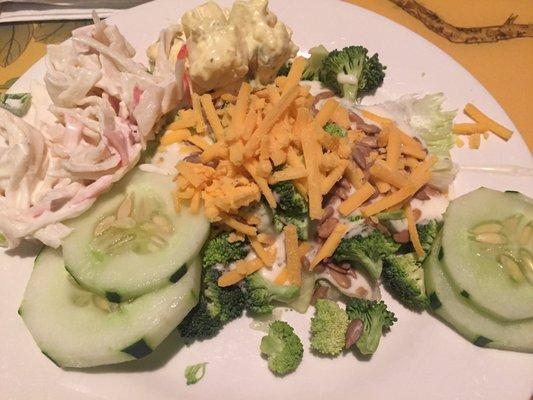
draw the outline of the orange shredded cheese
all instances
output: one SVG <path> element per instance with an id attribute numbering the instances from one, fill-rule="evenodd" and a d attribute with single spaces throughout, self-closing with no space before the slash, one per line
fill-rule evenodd
<path id="1" fill-rule="evenodd" d="M 300 257 L 302 257 L 304 256 L 311 250 L 312 246 L 309 242 L 302 242 L 298 248 L 298 253 Z"/>
<path id="2" fill-rule="evenodd" d="M 335 112 L 339 104 L 334 98 L 329 98 L 324 104 L 315 117 L 314 121 L 318 127 L 322 127 L 328 122 Z"/>
<path id="3" fill-rule="evenodd" d="M 397 129 L 391 129 L 388 136 L 386 159 L 387 164 L 391 169 L 396 170 L 398 166 L 399 161 L 402 150 L 402 146 L 400 137 L 399 133 Z"/>
<path id="4" fill-rule="evenodd" d="M 191 97 L 192 99 L 192 105 L 195 119 L 196 123 L 195 129 L 197 133 L 202 134 L 206 131 L 206 127 L 203 116 L 202 111 L 200 100 L 200 96 L 198 94 L 194 93 L 193 93 Z"/>
<path id="5" fill-rule="evenodd" d="M 307 61 L 302 57 L 296 57 L 293 61 L 286 80 L 284 81 L 283 96 L 287 93 L 292 89 L 297 86 L 300 80 Z"/>
<path id="6" fill-rule="evenodd" d="M 342 160 L 337 167 L 334 168 L 327 177 L 324 178 L 321 183 L 321 194 L 324 195 L 328 193 L 332 188 L 335 184 L 335 183 L 341 179 L 348 164 L 348 160 Z"/>
<path id="7" fill-rule="evenodd" d="M 348 229 L 347 225 L 341 223 L 337 223 L 331 234 L 324 243 L 315 256 L 310 265 L 311 270 L 315 268 L 321 261 L 328 257 L 332 256 L 335 250 L 344 236 Z"/>
<path id="8" fill-rule="evenodd" d="M 288 271 L 287 267 L 283 267 L 276 277 L 274 281 L 276 284 L 281 285 L 288 281 Z"/>
<path id="9" fill-rule="evenodd" d="M 476 133 L 482 133 L 486 131 L 487 131 L 487 127 L 479 123 L 457 123 L 452 126 L 452 130 L 454 134 L 461 135 L 470 135 Z"/>
<path id="10" fill-rule="evenodd" d="M 418 191 L 422 186 L 428 182 L 430 178 L 430 174 L 429 170 L 425 170 L 416 176 L 411 175 L 411 180 L 408 185 L 389 195 L 384 197 L 369 205 L 362 208 L 361 211 L 364 217 L 369 217 L 392 207 L 406 200 Z"/>
<path id="11" fill-rule="evenodd" d="M 306 168 L 308 173 L 307 182 L 309 202 L 309 214 L 311 219 L 320 219 L 323 213 L 322 206 L 321 181 L 320 174 L 318 169 L 319 163 L 319 158 L 321 155 L 320 145 L 317 140 L 315 131 L 312 127 L 308 126 L 302 134 L 301 138 Z"/>
<path id="12" fill-rule="evenodd" d="M 381 160 L 376 160 L 374 164 L 370 167 L 369 172 L 371 176 L 389 184 L 395 186 L 393 187 L 400 188 L 406 186 L 408 182 L 408 175 L 403 171 L 398 170 L 394 170 Z"/>
<path id="13" fill-rule="evenodd" d="M 464 113 L 477 122 L 485 126 L 492 132 L 498 136 L 506 141 L 510 139 L 513 133 L 512 131 L 498 123 L 479 110 L 477 107 L 470 103 L 467 103 L 464 109 Z"/>
<path id="14" fill-rule="evenodd" d="M 412 243 L 416 253 L 419 258 L 423 258 L 425 254 L 424 250 L 422 247 L 416 226 L 416 222 L 411 208 L 408 203 L 404 208 L 404 212 L 406 217 L 410 239 Z"/>
<path id="15" fill-rule="evenodd" d="M 341 214 L 345 216 L 350 214 L 358 208 L 366 201 L 375 193 L 375 188 L 367 181 L 361 188 L 356 190 L 356 191 L 340 204 L 338 209 Z"/>
<path id="16" fill-rule="evenodd" d="M 469 147 L 472 149 L 479 149 L 480 145 L 481 139 L 480 133 L 473 133 L 475 134 L 471 134 L 468 138 Z"/>
<path id="17" fill-rule="evenodd" d="M 257 256 L 257 257 L 261 259 L 262 261 L 267 267 L 271 267 L 274 261 L 263 247 L 261 243 L 260 243 L 258 239 L 251 237 L 250 238 L 250 244 Z"/>
<path id="18" fill-rule="evenodd" d="M 257 234 L 256 228 L 243 223 L 231 217 L 227 216 L 222 219 L 222 220 L 226 225 L 248 236 L 256 236 Z"/>
<path id="19" fill-rule="evenodd" d="M 288 279 L 290 283 L 299 286 L 301 285 L 301 265 L 300 256 L 298 250 L 298 242 L 297 229 L 294 225 L 290 225 L 285 226 L 283 230 L 284 234 L 286 255 L 286 266 L 288 274 Z"/>
<path id="20" fill-rule="evenodd" d="M 300 168 L 288 167 L 282 170 L 274 172 L 269 180 L 269 184 L 274 184 L 283 181 L 294 180 L 307 177 L 309 172 L 304 168 Z"/>
<path id="21" fill-rule="evenodd" d="M 244 275 L 239 273 L 235 270 L 230 270 L 221 275 L 218 280 L 218 286 L 223 287 L 231 286 L 232 285 L 237 283 L 243 279 Z"/>
<path id="22" fill-rule="evenodd" d="M 299 91 L 298 86 L 295 86 L 290 89 L 281 97 L 280 101 L 269 110 L 267 112 L 264 119 L 259 123 L 257 128 L 248 141 L 245 147 L 245 154 L 249 157 L 256 151 L 260 144 L 262 138 L 273 126 L 278 119 L 296 98 Z"/>
<path id="23" fill-rule="evenodd" d="M 167 130 L 160 140 L 160 144 L 164 146 L 167 146 L 171 144 L 181 142 L 188 139 L 191 136 L 189 130 L 185 129 L 180 129 L 176 130 Z"/>
<path id="24" fill-rule="evenodd" d="M 224 131 L 218 116 L 212 102 L 212 98 L 209 94 L 205 94 L 200 97 L 200 101 L 204 112 L 209 123 L 216 137 L 217 141 L 221 141 L 224 136 Z"/>
<path id="25" fill-rule="evenodd" d="M 228 140 L 232 141 L 238 138 L 242 137 L 245 129 L 245 122 L 250 93 L 251 93 L 251 85 L 245 82 L 240 87 L 235 106 L 233 110 L 230 128 L 227 138 Z"/>
<path id="26" fill-rule="evenodd" d="M 362 113 L 363 117 L 377 123 L 381 125 L 385 125 L 392 124 L 393 121 L 391 119 L 380 116 L 367 110 L 363 110 Z"/>
<path id="27" fill-rule="evenodd" d="M 190 136 L 187 140 L 198 147 L 203 150 L 205 150 L 210 147 L 210 144 L 202 137 L 198 135 L 190 135 Z"/>

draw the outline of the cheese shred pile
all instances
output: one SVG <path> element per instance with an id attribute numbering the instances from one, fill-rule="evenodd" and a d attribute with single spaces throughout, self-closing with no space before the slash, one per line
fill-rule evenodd
<path id="1" fill-rule="evenodd" d="M 381 130 L 366 158 L 369 168 L 363 169 L 354 161 L 353 152 L 356 146 L 363 145 L 367 135 L 362 131 L 355 129 L 351 113 L 334 98 L 326 99 L 318 111 L 315 107 L 319 100 L 310 94 L 309 86 L 299 84 L 306 59 L 299 57 L 294 60 L 289 75 L 277 77 L 273 83 L 255 92 L 248 83 L 243 83 L 237 94 L 225 93 L 192 95 L 192 109 L 181 110 L 174 122 L 169 125 L 161 140 L 163 147 L 177 142 L 184 143 L 181 149 L 190 155 L 177 164 L 176 188 L 173 194 L 176 211 L 186 204 L 194 212 L 199 212 L 201 208 L 210 221 L 224 224 L 251 240 L 257 259 L 245 261 L 221 277 L 220 286 L 235 284 L 245 276 L 264 266 L 272 265 L 274 253 L 262 247 L 257 228 L 259 221 L 248 218 L 239 210 L 264 198 L 272 209 L 276 209 L 276 197 L 270 185 L 289 180 L 309 203 L 309 217 L 314 220 L 321 220 L 323 213 L 323 199 L 344 176 L 353 187 L 350 196 L 339 205 L 339 212 L 345 217 L 358 210 L 366 218 L 383 211 L 408 207 L 410 198 L 429 181 L 431 167 L 437 159 L 428 155 L 421 143 L 400 130 L 393 121 L 365 111 L 362 117 L 380 125 Z M 284 275 L 289 281 L 298 284 L 301 269 L 295 227 L 289 225 L 284 229 L 287 252 L 287 263 Z M 340 222 L 311 263 L 311 269 L 332 253 L 348 229 Z M 415 248 L 420 248 L 415 228 L 410 230 Z M 339 134 L 331 133 L 327 126 L 332 124 Z"/>

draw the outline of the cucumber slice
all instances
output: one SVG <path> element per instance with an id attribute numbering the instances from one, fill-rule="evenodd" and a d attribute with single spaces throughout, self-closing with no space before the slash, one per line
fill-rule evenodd
<path id="1" fill-rule="evenodd" d="M 88 212 L 67 223 L 74 231 L 63 241 L 63 255 L 66 267 L 69 272 L 80 285 L 113 301 L 118 302 L 137 297 L 164 286 L 173 274 L 179 274 L 179 269 L 199 252 L 209 232 L 209 223 L 201 213 L 194 215 L 185 209 L 177 214 L 174 210 L 171 194 L 175 186 L 171 177 L 135 169 L 108 193 L 102 196 Z"/>
<path id="2" fill-rule="evenodd" d="M 505 322 L 494 319 L 487 315 L 482 313 L 472 306 L 465 294 L 461 295 L 454 290 L 443 270 L 442 264 L 438 259 L 441 239 L 440 234 L 436 239 L 432 251 L 424 263 L 426 289 L 431 306 L 435 313 L 455 329 L 458 333 L 477 346 L 526 352 L 533 352 L 533 321 L 515 322 Z"/>
<path id="3" fill-rule="evenodd" d="M 186 266 L 187 272 L 175 283 L 126 303 L 112 303 L 79 287 L 64 268 L 64 263 L 59 251 L 46 247 L 36 259 L 34 269 L 27 286 L 19 312 L 35 341 L 44 354 L 60 367 L 90 367 L 100 365 L 117 363 L 143 357 L 151 353 L 180 322 L 197 303 L 200 283 L 201 265 L 199 260 L 195 259 Z"/>
<path id="4" fill-rule="evenodd" d="M 533 200 L 516 192 L 501 192 L 484 188 L 480 188 L 452 201 L 445 213 L 442 244 L 444 255 L 443 266 L 456 293 L 466 292 L 473 304 L 481 310 L 504 321 L 514 321 L 533 318 L 533 281 L 531 281 L 533 245 Z"/>

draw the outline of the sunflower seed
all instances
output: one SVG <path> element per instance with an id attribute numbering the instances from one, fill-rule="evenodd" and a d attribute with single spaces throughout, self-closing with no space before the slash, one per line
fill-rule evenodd
<path id="1" fill-rule="evenodd" d="M 103 234 L 106 230 L 110 228 L 115 220 L 115 216 L 111 215 L 106 217 L 98 223 L 94 229 L 93 234 L 95 236 L 99 236 Z"/>
<path id="2" fill-rule="evenodd" d="M 486 233 L 482 233 L 478 234 L 475 236 L 475 240 L 482 243 L 493 244 L 504 244 L 508 242 L 507 238 L 502 234 L 493 232 L 490 232 Z"/>
<path id="3" fill-rule="evenodd" d="M 532 231 L 533 233 L 533 227 L 532 229 L 531 225 L 526 225 L 523 229 L 521 233 L 519 241 L 522 246 L 526 246 L 529 241 L 531 237 Z"/>
<path id="4" fill-rule="evenodd" d="M 351 284 L 351 280 L 350 279 L 346 274 L 347 273 L 340 273 L 333 269 L 329 269 L 329 272 L 332 277 L 339 287 L 346 289 L 350 288 Z"/>
<path id="5" fill-rule="evenodd" d="M 116 214 L 117 220 L 119 220 L 130 216 L 132 209 L 132 198 L 129 196 L 124 199 L 124 200 L 120 205 L 118 209 Z"/>
<path id="6" fill-rule="evenodd" d="M 503 227 L 500 223 L 494 222 L 490 222 L 488 223 L 484 223 L 478 226 L 471 230 L 471 233 L 475 234 L 492 233 L 500 233 L 503 228 Z"/>
<path id="7" fill-rule="evenodd" d="M 345 338 L 345 349 L 351 348 L 357 341 L 360 337 L 362 333 L 364 325 L 362 320 L 357 319 L 350 322 L 347 329 Z"/>
<path id="8" fill-rule="evenodd" d="M 506 255 L 502 255 L 498 258 L 502 266 L 503 265 L 510 276 L 515 282 L 520 283 L 524 281 L 524 276 L 521 271 L 519 265 L 510 257 Z"/>

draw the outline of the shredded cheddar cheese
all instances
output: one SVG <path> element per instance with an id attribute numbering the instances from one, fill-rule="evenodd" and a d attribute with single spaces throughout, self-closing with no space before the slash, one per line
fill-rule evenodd
<path id="1" fill-rule="evenodd" d="M 478 123 L 487 127 L 487 129 L 506 141 L 510 139 L 513 133 L 512 131 L 498 123 L 479 110 L 477 107 L 470 103 L 467 103 L 464 109 L 464 113 Z"/>
<path id="2" fill-rule="evenodd" d="M 351 196 L 340 204 L 339 211 L 342 215 L 346 216 L 350 214 L 358 208 L 375 193 L 374 187 L 367 181 L 361 188 L 356 190 Z"/>
<path id="3" fill-rule="evenodd" d="M 328 257 L 332 256 L 335 250 L 344 236 L 348 229 L 347 225 L 341 223 L 337 223 L 332 233 L 327 239 L 319 250 L 314 258 L 311 262 L 310 267 L 311 270 L 315 268 L 321 261 Z"/>
<path id="4" fill-rule="evenodd" d="M 275 209 L 279 199 L 270 186 L 282 182 L 291 182 L 299 193 L 308 201 L 310 219 L 320 220 L 331 194 L 337 195 L 343 187 L 348 193 L 337 209 L 345 217 L 359 210 L 364 217 L 371 217 L 380 211 L 405 208 L 408 219 L 413 217 L 407 202 L 431 177 L 430 169 L 436 159 L 428 154 L 422 143 L 399 129 L 392 120 L 364 110 L 362 116 L 380 125 L 382 130 L 377 136 L 377 143 L 364 156 L 366 166 L 352 155 L 352 148 L 368 136 L 351 122 L 349 110 L 333 98 L 326 99 L 316 111 L 316 99 L 300 81 L 306 60 L 297 56 L 287 77 L 277 77 L 273 82 L 258 90 L 246 82 L 231 94 L 221 90 L 213 94 L 191 95 L 191 109 L 180 111 L 175 121 L 169 125 L 161 140 L 162 147 L 180 142 L 180 151 L 199 154 L 193 158 L 178 162 L 172 199 L 177 213 L 185 205 L 193 212 L 204 212 L 209 221 L 230 227 L 230 242 L 249 240 L 253 256 L 237 262 L 219 277 L 219 286 L 231 286 L 261 268 L 271 268 L 277 258 L 276 237 L 261 231 L 263 218 L 255 214 L 254 207 L 263 197 L 270 208 Z M 283 228 L 286 264 L 275 278 L 276 283 L 301 285 L 302 259 L 314 247 L 309 241 L 299 244 L 296 226 L 288 225 Z M 339 221 L 310 262 L 310 270 L 332 255 L 349 228 Z M 454 132 L 468 132 L 470 141 L 479 136 L 481 126 L 492 131 L 496 128 L 485 120 L 473 124 L 455 124 Z M 328 121 L 337 124 L 348 132 L 343 138 L 335 136 L 323 130 Z M 417 251 L 419 241 L 410 227 L 411 240 Z M 348 191 L 347 182 L 353 187 L 354 192 Z"/>
<path id="5" fill-rule="evenodd" d="M 414 248 L 416 253 L 419 258 L 423 258 L 425 253 L 422 247 L 416 226 L 416 222 L 411 208 L 408 203 L 404 208 L 404 212 L 407 220 L 409 236 Z"/>

